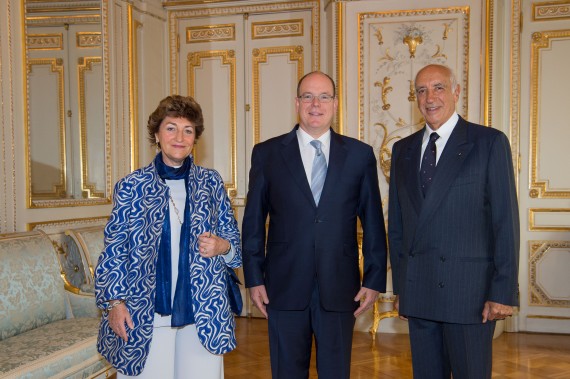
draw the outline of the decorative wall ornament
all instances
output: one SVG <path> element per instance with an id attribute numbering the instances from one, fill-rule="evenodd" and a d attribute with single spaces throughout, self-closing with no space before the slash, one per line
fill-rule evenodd
<path id="1" fill-rule="evenodd" d="M 570 308 L 570 281 L 566 271 L 570 264 L 570 241 L 543 241 L 531 240 L 529 243 L 529 305 L 534 306 L 561 307 Z"/>
<path id="2" fill-rule="evenodd" d="M 27 43 L 28 49 L 33 50 L 63 50 L 63 33 L 56 33 L 54 34 L 31 34 L 27 36 Z"/>
<path id="3" fill-rule="evenodd" d="M 371 144 L 379 153 L 380 169 L 388 182 L 391 154 L 391 148 L 393 143 L 423 127 L 424 121 L 416 106 L 415 75 L 420 68 L 428 64 L 444 64 L 453 69 L 461 86 L 461 92 L 457 108 L 458 113 L 465 117 L 468 112 L 467 105 L 469 61 L 469 24 L 470 10 L 468 6 L 430 9 L 359 13 L 358 35 L 359 41 L 359 138 Z"/>
<path id="4" fill-rule="evenodd" d="M 252 39 L 258 39 L 293 36 L 300 36 L 304 35 L 304 30 L 303 19 L 296 19 L 294 20 L 279 20 L 277 21 L 252 23 L 251 27 L 252 29 Z"/>
<path id="5" fill-rule="evenodd" d="M 102 45 L 102 41 L 101 32 L 78 32 L 76 35 L 76 43 L 78 48 L 86 48 L 99 47 Z"/>
<path id="6" fill-rule="evenodd" d="M 235 34 L 235 24 L 224 24 L 222 25 L 209 25 L 190 27 L 186 27 L 186 43 L 195 43 L 219 41 L 233 41 L 236 39 Z"/>
<path id="7" fill-rule="evenodd" d="M 532 3 L 532 17 L 533 21 L 543 21 L 565 19 L 570 19 L 570 1 L 556 2 L 549 1 L 547 2 Z"/>

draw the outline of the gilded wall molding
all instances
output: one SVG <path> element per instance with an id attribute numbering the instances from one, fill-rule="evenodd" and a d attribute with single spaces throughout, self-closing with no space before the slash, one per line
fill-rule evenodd
<path id="1" fill-rule="evenodd" d="M 530 171 L 529 196 L 532 198 L 570 198 L 570 188 L 556 189 L 550 188 L 549 179 L 539 178 L 539 132 L 540 128 L 539 121 L 539 117 L 541 72 L 541 51 L 549 51 L 552 47 L 552 41 L 556 39 L 566 39 L 570 38 L 570 30 L 558 30 L 554 31 L 535 32 L 532 36 L 531 53 L 531 97 L 530 134 Z"/>
<path id="2" fill-rule="evenodd" d="M 235 24 L 218 24 L 216 25 L 192 26 L 186 28 L 186 43 L 200 43 L 204 42 L 227 41 L 235 41 L 236 38 L 235 33 Z"/>
<path id="3" fill-rule="evenodd" d="M 530 319 L 538 319 L 557 320 L 570 320 L 570 317 L 559 316 L 543 315 L 527 315 L 526 317 Z"/>
<path id="4" fill-rule="evenodd" d="M 131 172 L 139 167 L 139 128 L 138 117 L 139 113 L 138 108 L 139 101 L 138 90 L 138 63 L 139 59 L 138 48 L 138 29 L 142 28 L 142 24 L 133 17 L 133 7 L 129 4 L 127 9 L 128 47 L 128 57 L 129 66 L 128 70 L 129 92 L 129 114 L 130 125 L 129 125 L 131 145 Z"/>
<path id="5" fill-rule="evenodd" d="M 483 107 L 483 125 L 492 126 L 493 114 L 492 116 L 493 92 L 493 67 L 494 27 L 494 17 L 495 13 L 493 0 L 486 0 L 486 19 L 485 40 L 484 65 L 485 75 L 483 92 L 484 90 Z"/>
<path id="6" fill-rule="evenodd" d="M 237 195 L 237 113 L 236 106 L 237 102 L 236 65 L 235 50 L 218 50 L 216 51 L 207 51 L 193 52 L 188 54 L 187 63 L 188 90 L 190 96 L 195 97 L 195 82 L 196 84 L 195 72 L 196 68 L 202 66 L 202 59 L 213 58 L 217 58 L 221 59 L 221 65 L 229 67 L 230 77 L 229 83 L 230 89 L 229 99 L 230 117 L 230 139 L 231 143 L 230 150 L 230 159 L 231 181 L 223 183 L 231 199 Z"/>
<path id="7" fill-rule="evenodd" d="M 262 39 L 286 37 L 304 36 L 304 24 L 303 19 L 293 19 L 291 20 L 281 20 L 273 21 L 255 22 L 251 24 L 251 31 L 252 39 Z"/>
<path id="8" fill-rule="evenodd" d="M 521 48 L 521 0 L 511 0 L 511 25 L 510 36 L 511 40 L 510 61 L 510 110 L 509 114 L 510 118 L 509 139 L 511 146 L 513 165 L 517 188 L 519 188 L 520 166 L 520 121 L 521 79 L 521 64 L 520 60 Z"/>
<path id="9" fill-rule="evenodd" d="M 77 68 L 78 70 L 79 95 L 80 125 L 80 143 L 81 175 L 81 183 L 82 197 L 86 199 L 97 198 L 105 198 L 105 189 L 97 189 L 95 184 L 89 181 L 89 177 L 88 162 L 89 158 L 88 149 L 88 136 L 87 113 L 86 103 L 87 95 L 85 88 L 85 73 L 93 70 L 93 64 L 101 64 L 102 60 L 101 57 L 83 57 L 79 59 Z"/>
<path id="10" fill-rule="evenodd" d="M 112 177 L 111 174 L 112 170 L 113 150 L 111 147 L 111 95 L 110 72 L 110 44 L 108 0 L 101 0 L 101 23 L 103 44 L 102 48 L 103 60 L 104 82 L 104 102 L 105 124 L 105 145 L 107 148 L 105 155 L 105 166 L 107 189 L 110 198 L 104 202 L 106 203 L 110 203 Z"/>
<path id="11" fill-rule="evenodd" d="M 28 34 L 26 43 L 29 50 L 63 50 L 63 33 L 54 33 L 50 34 Z"/>
<path id="12" fill-rule="evenodd" d="M 345 6 L 343 2 L 338 2 L 335 4 L 334 23 L 336 27 L 336 39 L 334 40 L 335 48 L 334 50 L 336 55 L 336 79 L 338 104 L 337 115 L 335 119 L 336 129 L 339 134 L 344 134 L 344 110 L 345 106 L 344 101 L 344 63 L 341 57 L 344 56 L 344 42 L 345 37 L 344 24 L 344 16 Z M 331 3 L 329 2 L 327 6 Z"/>
<path id="13" fill-rule="evenodd" d="M 254 145 L 260 142 L 260 76 L 259 67 L 261 63 L 266 63 L 269 55 L 276 54 L 289 54 L 289 61 L 297 63 L 297 81 L 300 80 L 304 73 L 303 52 L 303 47 L 299 45 L 300 46 L 286 46 L 282 47 L 260 48 L 253 49 L 252 53 L 253 75 L 253 97 L 252 101 L 253 105 L 253 115 Z"/>
<path id="14" fill-rule="evenodd" d="M 570 208 L 529 208 L 529 231 L 552 231 L 559 232 L 570 231 Z M 539 225 L 537 221 L 535 220 L 535 216 L 540 213 L 553 214 L 559 214 L 567 213 L 568 215 L 566 225 L 559 225 L 555 226 L 549 225 Z"/>
<path id="15" fill-rule="evenodd" d="M 43 26 L 62 26 L 66 24 L 70 25 L 81 24 L 94 24 L 101 25 L 101 16 L 96 14 L 90 14 L 88 15 L 72 15 L 60 16 L 56 15 L 44 16 L 30 16 L 25 18 L 25 22 L 26 26 L 32 26 L 36 27 Z"/>
<path id="16" fill-rule="evenodd" d="M 26 230 L 29 231 L 35 231 L 40 230 L 45 232 L 48 234 L 59 233 L 63 233 L 65 229 L 72 228 L 87 226 L 104 225 L 107 223 L 109 216 L 96 216 L 98 217 L 76 218 L 72 219 L 68 219 L 50 220 L 27 223 Z"/>
<path id="17" fill-rule="evenodd" d="M 38 13 L 75 12 L 73 13 L 82 12 L 96 12 L 100 11 L 101 7 L 100 1 L 86 0 L 83 1 L 75 0 L 70 1 L 68 0 L 48 1 L 42 0 L 43 1 L 26 0 L 26 13 L 31 14 Z"/>
<path id="18" fill-rule="evenodd" d="M 540 2 L 532 4 L 532 21 L 546 21 L 553 20 L 570 19 L 570 1 L 549 1 L 547 2 Z"/>
<path id="19" fill-rule="evenodd" d="M 570 257 L 570 241 L 547 241 L 543 240 L 539 241 L 532 239 L 529 243 L 529 306 L 561 307 L 570 308 L 570 288 L 562 286 L 558 289 L 565 289 L 568 293 L 556 296 L 549 294 L 546 281 L 547 280 L 543 275 L 551 279 L 558 276 L 563 280 L 567 277 L 567 272 L 566 265 L 562 265 L 549 255 L 560 254 L 568 254 Z M 545 273 L 541 272 L 541 265 L 547 265 L 549 258 L 554 259 L 553 263 L 548 265 Z M 560 267 L 559 272 L 552 272 L 552 267 Z"/>
<path id="20" fill-rule="evenodd" d="M 0 27 L 5 30 L 0 31 L 0 80 L 3 84 L 0 88 L 0 123 L 1 155 L 2 161 L 0 166 L 1 170 L 1 174 L 0 183 L 3 191 L 0 195 L 3 204 L 0 208 L 0 233 L 11 232 L 16 231 L 16 220 L 17 216 L 16 203 L 15 131 L 14 118 L 14 84 L 13 79 L 14 65 L 12 34 L 12 2 L 7 1 L 5 11 L 2 23 Z M 2 39 L 5 35 L 8 39 Z"/>
<path id="21" fill-rule="evenodd" d="M 49 66 L 51 72 L 56 74 L 57 78 L 57 101 L 59 110 L 58 114 L 59 122 L 59 183 L 53 183 L 53 191 L 49 192 L 36 192 L 32 186 L 32 168 L 33 160 L 31 155 L 29 155 L 28 163 L 27 188 L 29 192 L 27 197 L 29 201 L 29 205 L 32 206 L 36 199 L 41 199 L 65 198 L 67 185 L 66 156 L 65 141 L 66 141 L 65 118 L 64 89 L 64 70 L 62 58 L 34 58 L 28 60 L 27 67 L 27 86 L 29 89 L 29 74 L 32 73 L 34 66 Z M 28 106 L 27 111 L 27 130 L 28 128 L 27 136 L 31 136 L 31 116 Z M 31 152 L 31 142 L 28 137 L 26 143 L 28 152 Z M 28 90 L 27 102 L 29 105 L 29 92 Z"/>
<path id="22" fill-rule="evenodd" d="M 312 70 L 318 70 L 320 66 L 319 58 L 320 58 L 319 48 L 320 44 L 320 0 L 315 0 L 311 1 L 297 1 L 278 3 L 248 5 L 221 7 L 207 7 L 191 9 L 168 9 L 182 4 L 173 0 L 163 4 L 168 10 L 169 43 L 170 51 L 170 89 L 171 93 L 179 93 L 178 85 L 179 79 L 178 67 L 179 53 L 179 49 L 178 22 L 183 19 L 216 16 L 257 13 L 273 13 L 289 11 L 307 10 L 311 10 L 312 20 L 312 66 Z M 205 4 L 200 0 L 199 2 L 191 2 L 194 4 Z"/>

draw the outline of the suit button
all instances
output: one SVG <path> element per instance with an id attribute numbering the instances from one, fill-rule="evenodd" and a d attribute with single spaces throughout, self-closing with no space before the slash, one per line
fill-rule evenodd
<path id="1" fill-rule="evenodd" d="M 441 262 L 445 262 L 446 261 L 446 257 L 445 256 L 441 256 L 440 259 Z"/>
<path id="2" fill-rule="evenodd" d="M 439 282 L 438 285 L 439 288 L 444 288 L 444 283 L 443 282 Z"/>
<path id="3" fill-rule="evenodd" d="M 413 258 L 415 255 L 414 253 L 409 253 L 409 257 Z"/>

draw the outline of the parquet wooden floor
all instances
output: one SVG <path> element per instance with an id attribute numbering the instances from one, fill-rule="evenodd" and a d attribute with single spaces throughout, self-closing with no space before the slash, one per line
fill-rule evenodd
<path id="1" fill-rule="evenodd" d="M 524 379 L 535 378 L 570 379 L 570 335 L 533 334 L 527 333 L 504 333 L 494 340 L 493 353 L 494 362 L 493 369 L 493 379 Z M 412 378 L 411 357 L 408 336 L 396 334 L 378 334 L 373 346 L 369 334 L 364 332 L 355 332 L 353 341 L 351 379 L 392 378 Z M 237 323 L 238 348 L 232 352 L 225 355 L 225 379 L 271 379 L 270 373 L 269 352 L 266 321 L 262 319 L 246 318 L 238 318 Z M 312 359 L 310 378 L 317 378 L 314 359 Z"/>

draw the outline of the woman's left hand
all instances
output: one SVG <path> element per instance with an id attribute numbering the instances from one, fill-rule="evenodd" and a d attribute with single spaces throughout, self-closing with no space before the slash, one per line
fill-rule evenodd
<path id="1" fill-rule="evenodd" d="M 229 241 L 208 232 L 201 234 L 198 238 L 199 253 L 202 257 L 209 258 L 226 253 L 231 247 Z"/>

